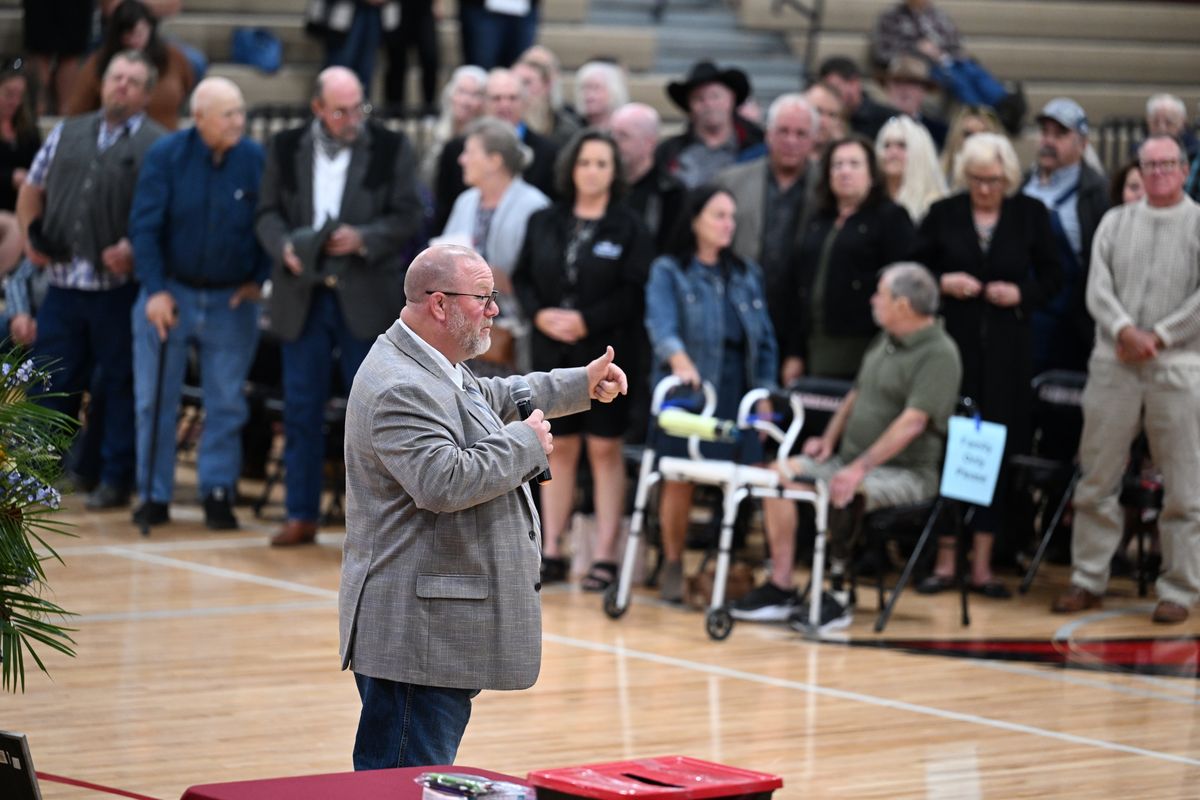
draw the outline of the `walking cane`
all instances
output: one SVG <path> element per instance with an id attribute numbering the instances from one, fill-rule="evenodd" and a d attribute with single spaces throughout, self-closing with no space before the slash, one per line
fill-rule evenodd
<path id="1" fill-rule="evenodd" d="M 152 489 L 159 430 L 159 417 L 161 409 L 163 385 L 167 348 L 167 338 L 159 339 L 158 350 L 158 367 L 156 377 L 152 420 L 151 421 L 150 448 L 147 465 L 146 487 L 142 518 L 140 522 L 140 532 L 143 537 L 149 537 L 149 509 L 145 506 L 152 502 Z"/>

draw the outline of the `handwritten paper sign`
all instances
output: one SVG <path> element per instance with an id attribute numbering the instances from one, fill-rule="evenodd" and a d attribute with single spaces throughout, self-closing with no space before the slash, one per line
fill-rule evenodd
<path id="1" fill-rule="evenodd" d="M 940 491 L 942 496 L 982 506 L 991 505 L 1002 461 L 1007 431 L 1005 426 L 989 422 L 979 422 L 971 418 L 952 416 L 949 421 L 949 433 Z"/>

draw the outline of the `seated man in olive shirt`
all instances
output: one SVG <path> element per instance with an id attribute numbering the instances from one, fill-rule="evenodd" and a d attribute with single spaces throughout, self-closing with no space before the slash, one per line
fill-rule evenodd
<path id="1" fill-rule="evenodd" d="M 823 435 L 806 441 L 802 457 L 791 461 L 793 472 L 827 481 L 830 493 L 829 536 L 833 590 L 831 599 L 822 603 L 821 631 L 844 628 L 852 622 L 849 593 L 840 586 L 863 512 L 919 502 L 937 495 L 949 417 L 955 408 L 962 371 L 958 349 L 936 316 L 939 288 L 929 271 L 915 263 L 897 263 L 884 270 L 871 301 L 873 314 L 882 330 L 868 349 L 852 389 L 831 419 Z M 801 610 L 794 585 L 793 568 L 797 511 L 792 501 L 764 499 L 765 520 L 773 567 L 767 581 L 730 607 L 732 616 L 741 620 L 784 621 Z"/>

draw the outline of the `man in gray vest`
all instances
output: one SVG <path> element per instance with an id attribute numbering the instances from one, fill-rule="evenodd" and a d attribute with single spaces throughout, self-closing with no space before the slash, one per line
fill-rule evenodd
<path id="1" fill-rule="evenodd" d="M 49 270 L 50 286 L 38 314 L 34 358 L 53 366 L 52 392 L 70 395 L 84 390 L 99 367 L 93 389 L 103 397 L 103 418 L 89 423 L 102 425 L 100 482 L 85 504 L 92 510 L 127 505 L 134 471 L 131 311 L 138 290 L 132 278 L 133 252 L 126 231 L 136 180 L 144 153 L 166 131 L 146 117 L 145 111 L 157 71 L 141 52 L 119 52 L 109 63 L 102 82 L 100 111 L 67 119 L 53 129 L 35 158 L 18 198 L 18 217 L 26 237 L 26 255 L 36 265 Z M 47 405 L 69 413 L 73 401 L 69 396 L 46 398 Z"/>
<path id="2" fill-rule="evenodd" d="M 404 249 L 424 219 L 416 185 L 416 157 L 406 136 L 369 122 L 361 84 L 352 71 L 334 66 L 319 73 L 312 98 L 313 123 L 275 135 L 269 148 L 256 218 L 256 233 L 263 248 L 274 260 L 270 309 L 272 331 L 282 340 L 287 523 L 270 542 L 277 547 L 315 542 L 325 453 L 323 429 L 335 349 L 340 352 L 340 371 L 346 393 L 375 338 L 389 328 L 403 305 Z"/>

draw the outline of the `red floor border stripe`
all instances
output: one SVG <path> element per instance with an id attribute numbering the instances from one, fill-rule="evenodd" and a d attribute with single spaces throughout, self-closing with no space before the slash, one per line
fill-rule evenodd
<path id="1" fill-rule="evenodd" d="M 144 795 L 104 786 L 88 782 L 38 771 L 37 775 L 39 780 L 58 783 L 124 797 L 131 798 L 135 800 L 160 800 L 155 798 Z"/>

